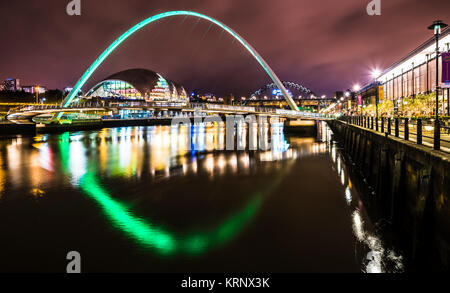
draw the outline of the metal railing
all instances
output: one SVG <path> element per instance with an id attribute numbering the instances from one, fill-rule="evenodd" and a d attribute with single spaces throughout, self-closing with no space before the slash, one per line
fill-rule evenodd
<path id="1" fill-rule="evenodd" d="M 433 119 L 425 119 L 419 118 L 415 119 L 400 117 L 382 117 L 378 118 L 370 116 L 342 116 L 340 120 L 360 127 L 385 134 L 387 136 L 393 136 L 408 141 L 414 142 L 420 145 L 424 145 L 432 147 L 436 150 L 441 150 L 446 152 L 450 152 L 450 121 L 437 121 Z"/>

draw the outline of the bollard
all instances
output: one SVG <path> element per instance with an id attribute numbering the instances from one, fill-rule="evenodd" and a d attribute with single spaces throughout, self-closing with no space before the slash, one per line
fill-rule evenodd
<path id="1" fill-rule="evenodd" d="M 422 119 L 418 118 L 420 119 L 417 119 L 417 144 L 422 144 Z"/>
<path id="2" fill-rule="evenodd" d="M 381 132 L 384 133 L 384 117 L 381 117 Z"/>
<path id="3" fill-rule="evenodd" d="M 434 138 L 434 150 L 440 150 L 440 122 L 437 118 L 435 121 Z"/>
<path id="4" fill-rule="evenodd" d="M 388 121 L 388 134 L 391 135 L 391 119 L 389 116 Z"/>
<path id="5" fill-rule="evenodd" d="M 374 119 L 375 118 L 371 117 L 371 128 L 373 131 L 374 127 Z"/>
<path id="6" fill-rule="evenodd" d="M 379 128 L 378 121 L 378 117 L 376 117 L 375 120 L 375 129 L 378 133 Z"/>
<path id="7" fill-rule="evenodd" d="M 395 119 L 395 137 L 399 137 L 399 119 L 397 116 Z"/>
<path id="8" fill-rule="evenodd" d="M 406 118 L 404 120 L 405 125 L 404 132 L 404 138 L 405 140 L 409 140 L 409 120 L 410 119 Z"/>

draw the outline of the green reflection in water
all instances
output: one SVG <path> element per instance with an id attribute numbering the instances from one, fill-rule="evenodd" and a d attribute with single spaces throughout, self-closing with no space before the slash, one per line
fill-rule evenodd
<path id="1" fill-rule="evenodd" d="M 153 250 L 160 255 L 171 256 L 178 254 L 200 255 L 211 249 L 224 244 L 233 239 L 251 220 L 256 214 L 262 203 L 262 200 L 265 195 L 269 194 L 271 190 L 277 186 L 288 168 L 286 168 L 275 177 L 271 185 L 265 189 L 264 194 L 260 193 L 256 193 L 250 201 L 240 210 L 220 224 L 209 231 L 187 234 L 189 235 L 178 235 L 174 232 L 156 225 L 135 215 L 127 205 L 112 198 L 110 193 L 106 189 L 102 187 L 97 177 L 97 164 L 91 163 L 89 169 L 81 163 L 75 167 L 71 164 L 71 160 L 81 161 L 86 160 L 79 155 L 86 156 L 77 152 L 77 158 L 71 158 L 71 144 L 68 133 L 61 135 L 59 141 L 60 155 L 63 169 L 65 173 L 72 177 L 79 178 L 78 184 L 82 191 L 91 198 L 94 199 L 104 212 L 106 217 L 114 224 L 112 225 L 125 233 L 145 248 Z"/>
<path id="2" fill-rule="evenodd" d="M 144 220 L 133 214 L 133 212 L 124 204 L 112 199 L 110 194 L 100 185 L 94 172 L 88 172 L 81 178 L 80 183 L 81 190 L 97 202 L 101 207 L 108 218 L 112 221 L 114 226 L 118 228 L 147 248 L 151 248 L 164 255 L 171 255 L 179 253 L 194 254 L 201 254 L 213 247 L 223 244 L 228 241 L 234 236 L 252 219 L 261 203 L 261 196 L 256 196 L 243 210 L 238 212 L 216 228 L 211 231 L 189 235 L 177 237 L 176 233 L 170 231 L 159 227 L 152 223 Z"/>

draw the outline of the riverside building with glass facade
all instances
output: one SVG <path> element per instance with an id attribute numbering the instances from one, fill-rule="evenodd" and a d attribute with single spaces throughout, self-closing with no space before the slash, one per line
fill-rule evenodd
<path id="1" fill-rule="evenodd" d="M 434 95 L 432 99 L 436 99 L 434 94 L 437 84 L 441 89 L 439 92 L 439 114 L 449 115 L 450 110 L 449 103 L 450 89 L 446 88 L 442 88 L 442 52 L 450 52 L 450 28 L 444 29 L 439 37 L 439 56 L 436 56 L 436 50 L 435 37 L 431 38 L 394 64 L 382 72 L 380 76 L 375 80 L 361 89 L 358 93 L 360 100 L 360 106 L 365 107 L 370 104 L 374 104 L 378 95 L 378 102 L 392 101 L 396 112 L 400 111 L 406 106 L 408 98 L 413 99 L 419 96 Z M 436 81 L 436 58 L 439 58 L 439 77 Z M 435 107 L 430 107 L 430 111 L 435 112 Z M 430 115 L 435 113 L 426 113 Z"/>

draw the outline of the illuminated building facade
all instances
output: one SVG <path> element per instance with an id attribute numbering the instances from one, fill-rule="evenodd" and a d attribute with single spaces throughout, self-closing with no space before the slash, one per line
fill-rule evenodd
<path id="1" fill-rule="evenodd" d="M 436 85 L 441 86 L 442 66 L 442 55 L 436 56 L 436 51 L 435 38 L 433 37 L 427 41 L 387 69 L 380 76 L 377 81 L 381 86 L 380 100 L 392 100 L 397 108 L 404 97 L 414 97 L 420 94 L 426 94 L 433 93 L 436 89 Z M 443 30 L 439 38 L 439 52 L 450 52 L 450 29 Z M 447 103 L 449 94 L 449 90 L 445 89 L 440 92 L 441 105 Z M 436 82 L 436 58 L 439 58 L 439 78 Z M 371 86 L 377 85 L 374 82 Z"/>
<path id="2" fill-rule="evenodd" d="M 129 100 L 144 100 L 150 102 L 156 101 L 177 102 L 187 102 L 188 99 L 186 91 L 183 87 L 172 81 L 166 79 L 161 75 L 153 71 L 142 69 L 130 69 L 112 75 L 103 80 L 92 88 L 85 96 L 89 98 L 109 98 Z"/>
<path id="3" fill-rule="evenodd" d="M 42 94 L 46 92 L 47 88 L 43 86 L 33 85 L 29 86 L 22 86 L 22 90 L 25 92 L 33 94 L 35 94 L 37 89 L 39 92 L 39 94 Z"/>

